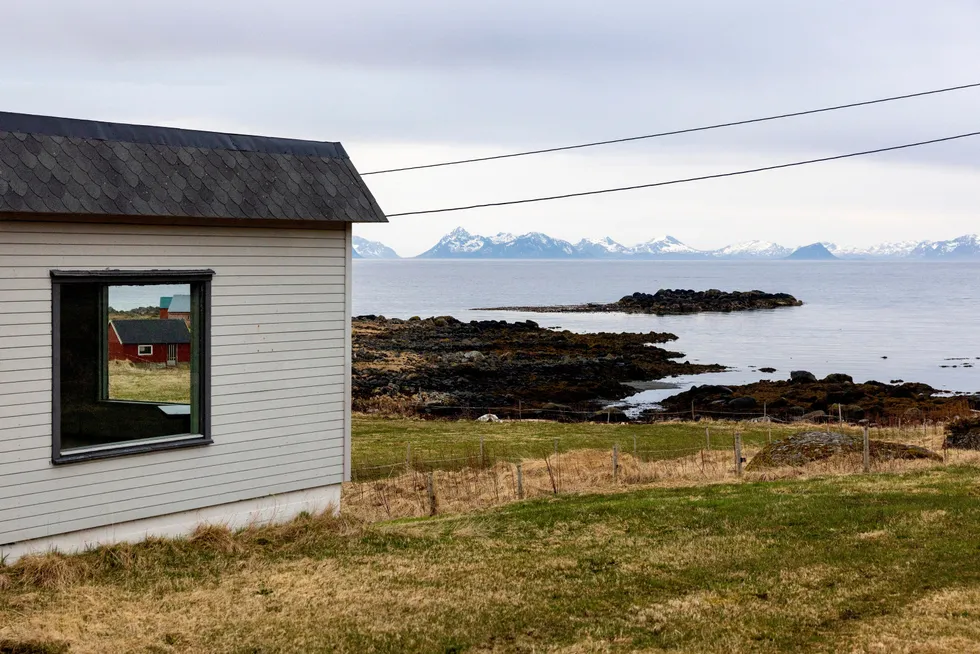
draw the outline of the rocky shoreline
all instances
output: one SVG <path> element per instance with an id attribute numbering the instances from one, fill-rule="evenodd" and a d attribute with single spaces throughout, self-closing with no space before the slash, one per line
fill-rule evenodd
<path id="1" fill-rule="evenodd" d="M 657 346 L 677 339 L 669 333 L 624 334 L 612 333 L 579 334 L 542 328 L 533 322 L 475 321 L 465 323 L 448 316 L 412 320 L 388 319 L 382 316 L 362 316 L 353 319 L 352 390 L 354 410 L 414 412 L 445 417 L 472 416 L 497 408 L 515 409 L 525 416 L 553 413 L 585 420 L 610 402 L 623 399 L 637 392 L 626 383 L 725 370 L 723 366 L 694 364 L 679 360 L 683 355 Z"/>
<path id="2" fill-rule="evenodd" d="M 590 303 L 574 305 L 540 306 L 517 306 L 482 308 L 473 310 L 534 312 L 541 313 L 635 313 L 659 315 L 678 315 L 707 312 L 723 312 L 769 310 L 778 308 L 802 306 L 803 302 L 788 294 L 782 293 L 766 293 L 758 290 L 748 291 L 725 292 L 715 289 L 704 291 L 662 289 L 653 294 L 637 292 L 612 303 Z"/>
<path id="3" fill-rule="evenodd" d="M 538 418 L 574 421 L 642 422 L 681 417 L 750 420 L 764 416 L 781 421 L 862 420 L 917 423 L 926 420 L 948 420 L 980 408 L 980 396 L 949 396 L 923 383 L 869 381 L 857 384 L 849 375 L 836 374 L 820 379 L 805 371 L 794 371 L 789 380 L 757 382 L 738 386 L 701 385 L 662 399 L 659 409 L 648 409 L 633 417 L 609 406 L 647 388 L 670 388 L 670 377 L 725 371 L 724 365 L 683 362 L 683 354 L 659 347 L 678 338 L 671 333 L 577 333 L 542 328 L 536 322 L 476 321 L 465 323 L 449 316 L 405 320 L 363 315 L 352 320 L 352 402 L 355 411 L 472 419 L 491 412 L 506 418 Z"/>
<path id="4" fill-rule="evenodd" d="M 690 412 L 718 417 L 739 418 L 764 415 L 787 421 L 802 419 L 814 421 L 843 419 L 847 423 L 866 419 L 877 421 L 897 421 L 948 420 L 956 416 L 969 414 L 971 409 L 980 408 L 980 396 L 949 396 L 923 383 L 884 383 L 876 381 L 857 383 L 847 374 L 832 374 L 820 380 L 807 371 L 793 371 L 789 380 L 764 381 L 738 386 L 702 385 L 672 396 L 661 402 L 664 412 Z M 656 418 L 659 412 L 651 410 L 644 413 L 648 419 Z"/>

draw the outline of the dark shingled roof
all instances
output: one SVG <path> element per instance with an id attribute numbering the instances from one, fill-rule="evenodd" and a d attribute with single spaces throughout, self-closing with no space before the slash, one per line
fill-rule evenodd
<path id="1" fill-rule="evenodd" d="M 217 133 L 161 127 L 140 126 L 0 112 L 0 214 L 18 213 L 120 216 L 326 221 L 331 222 L 386 222 L 385 215 L 339 143 L 332 143 Z"/>
<path id="2" fill-rule="evenodd" d="M 164 320 L 152 319 L 140 320 L 116 320 L 110 321 L 120 340 L 124 344 L 185 344 L 190 343 L 190 333 L 185 322 L 180 319 L 170 319 Z"/>

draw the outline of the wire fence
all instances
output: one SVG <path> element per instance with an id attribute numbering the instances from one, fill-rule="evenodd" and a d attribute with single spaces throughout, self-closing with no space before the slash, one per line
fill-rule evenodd
<path id="1" fill-rule="evenodd" d="M 978 413 L 966 398 L 959 403 L 946 406 L 913 407 L 898 411 L 866 411 L 853 405 L 831 404 L 824 410 L 806 411 L 798 407 L 768 407 L 765 402 L 757 410 L 736 410 L 712 405 L 707 407 L 692 404 L 690 409 L 667 411 L 647 407 L 613 404 L 603 407 L 549 404 L 537 405 L 523 403 L 490 405 L 455 405 L 430 402 L 405 402 L 399 408 L 405 413 L 422 417 L 474 420 L 490 416 L 504 420 L 524 420 L 539 419 L 560 422 L 630 422 L 653 423 L 677 420 L 723 419 L 728 420 L 791 423 L 800 421 L 856 424 L 867 418 L 875 423 L 895 427 L 950 420 L 958 416 Z M 372 407 L 354 407 L 371 413 Z"/>
<path id="2" fill-rule="evenodd" d="M 612 425 L 610 429 L 593 429 L 582 433 L 571 428 L 563 434 L 534 433 L 533 423 L 516 423 L 522 432 L 518 433 L 488 425 L 480 433 L 431 436 L 392 437 L 362 446 L 363 452 L 355 452 L 351 477 L 356 482 L 415 472 L 425 473 L 439 470 L 488 469 L 502 463 L 513 465 L 523 461 L 556 457 L 579 451 L 617 451 L 640 463 L 647 463 L 721 451 L 732 452 L 740 445 L 754 451 L 791 433 L 807 430 L 837 431 L 859 435 L 865 427 L 839 423 L 805 424 L 790 426 L 767 422 L 747 424 L 735 422 L 710 421 L 692 429 L 690 424 L 634 425 Z M 878 423 L 867 424 L 870 439 L 920 446 L 937 453 L 945 452 L 945 423 L 938 421 L 924 421 L 920 424 L 906 422 L 893 425 Z"/>
<path id="3" fill-rule="evenodd" d="M 632 433 L 632 427 L 613 428 L 608 436 L 587 442 L 573 438 L 548 439 L 550 447 L 524 443 L 513 445 L 484 438 L 455 442 L 455 455 L 442 444 L 431 450 L 422 441 L 398 443 L 405 455 L 401 461 L 356 467 L 344 493 L 345 510 L 370 520 L 464 512 L 524 499 L 580 492 L 602 492 L 639 484 L 694 485 L 748 479 L 767 479 L 808 474 L 859 474 L 863 472 L 899 471 L 952 463 L 980 464 L 980 452 L 945 449 L 943 424 L 927 425 L 925 430 L 878 425 L 857 430 L 865 435 L 865 450 L 815 462 L 806 468 L 753 469 L 746 464 L 768 443 L 766 430 L 746 431 L 736 425 L 724 424 L 707 427 L 703 442 L 689 441 L 678 447 L 656 439 L 654 435 Z M 875 449 L 868 446 L 878 440 L 921 446 L 935 453 L 931 459 L 904 460 L 900 458 L 870 456 Z"/>

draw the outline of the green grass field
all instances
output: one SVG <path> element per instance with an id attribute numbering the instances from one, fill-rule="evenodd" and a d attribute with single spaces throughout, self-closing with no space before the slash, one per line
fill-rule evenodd
<path id="1" fill-rule="evenodd" d="M 0 651 L 58 651 L 59 642 L 71 644 L 70 652 L 214 652 L 218 653 L 341 652 L 788 652 L 959 652 L 980 650 L 980 468 L 953 466 L 907 473 L 713 485 L 538 499 L 465 515 L 362 524 L 342 518 L 307 517 L 285 526 L 249 529 L 234 535 L 212 527 L 192 539 L 117 546 L 78 556 L 26 560 L 0 572 L 0 644 Z M 14 649 L 32 640 L 36 649 Z"/>
<path id="2" fill-rule="evenodd" d="M 134 364 L 127 361 L 110 361 L 108 366 L 109 384 L 109 397 L 114 400 L 123 400 L 157 402 L 189 403 L 191 392 L 191 373 L 189 364 L 182 364 L 172 367 L 162 367 Z"/>
<path id="3" fill-rule="evenodd" d="M 356 478 L 362 480 L 386 475 L 410 459 L 417 468 L 451 470 L 478 465 L 480 461 L 480 442 L 483 438 L 484 463 L 538 459 L 552 454 L 557 446 L 560 452 L 588 449 L 611 450 L 617 444 L 621 452 L 632 455 L 636 446 L 637 457 L 642 460 L 670 459 L 692 454 L 710 445 L 711 449 L 732 451 L 736 429 L 740 433 L 746 450 L 757 449 L 768 442 L 805 429 L 823 429 L 827 427 L 741 422 L 673 422 L 631 425 L 539 422 L 533 421 L 494 423 L 480 423 L 471 421 L 419 420 L 399 418 L 384 418 L 355 414 L 352 425 L 352 465 Z M 930 426 L 926 432 L 920 430 L 874 429 L 871 437 L 923 444 L 937 450 L 942 442 L 942 426 Z M 845 426 L 843 430 L 860 433 L 857 426 Z"/>

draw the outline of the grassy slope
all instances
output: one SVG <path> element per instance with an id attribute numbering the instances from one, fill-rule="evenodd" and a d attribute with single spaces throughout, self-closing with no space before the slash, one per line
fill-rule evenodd
<path id="1" fill-rule="evenodd" d="M 617 443 L 623 452 L 632 452 L 634 435 L 640 452 L 646 452 L 650 458 L 662 458 L 696 451 L 705 446 L 705 423 L 667 423 L 643 425 L 569 424 L 546 422 L 480 423 L 469 421 L 387 419 L 362 416 L 354 416 L 352 463 L 354 468 L 405 462 L 408 442 L 412 444 L 412 456 L 420 461 L 478 457 L 481 436 L 487 457 L 512 460 L 543 457 L 554 452 L 556 439 L 560 451 L 591 448 L 610 449 Z M 712 423 L 712 447 L 732 449 L 735 424 Z M 766 424 L 747 423 L 739 426 L 745 443 L 764 444 L 768 437 Z M 773 426 L 773 438 L 791 431 L 788 427 Z"/>
<path id="2" fill-rule="evenodd" d="M 537 500 L 470 515 L 354 526 L 330 519 L 303 519 L 286 527 L 249 530 L 233 537 L 212 529 L 195 540 L 129 546 L 7 570 L 7 590 L 0 590 L 0 638 L 68 640 L 74 652 L 265 652 L 628 651 L 960 651 L 980 649 L 980 572 L 976 565 L 980 527 L 980 469 L 963 466 L 904 474 L 731 484 Z M 21 579 L 31 574 L 72 580 L 61 590 L 38 590 Z"/>
<path id="3" fill-rule="evenodd" d="M 388 470 L 376 467 L 404 463 L 408 454 L 407 445 L 411 444 L 411 455 L 419 468 L 425 461 L 440 461 L 435 467 L 453 470 L 479 461 L 480 438 L 483 437 L 485 455 L 488 461 L 542 458 L 554 452 L 556 439 L 561 452 L 584 449 L 610 450 L 617 443 L 622 453 L 632 454 L 635 436 L 640 459 L 647 460 L 674 458 L 705 448 L 705 428 L 711 431 L 711 448 L 732 451 L 735 429 L 741 432 L 744 446 L 749 449 L 764 445 L 770 436 L 770 427 L 763 423 L 703 422 L 676 422 L 639 425 L 567 424 L 546 422 L 482 423 L 463 421 L 388 419 L 356 414 L 353 420 L 352 466 L 361 479 L 387 474 Z M 942 427 L 930 426 L 927 436 L 920 431 L 872 430 L 872 437 L 917 443 L 936 448 L 941 445 Z M 772 424 L 770 437 L 775 440 L 807 428 L 823 430 L 823 426 L 809 426 Z M 846 426 L 845 430 L 859 435 L 860 428 Z"/>

